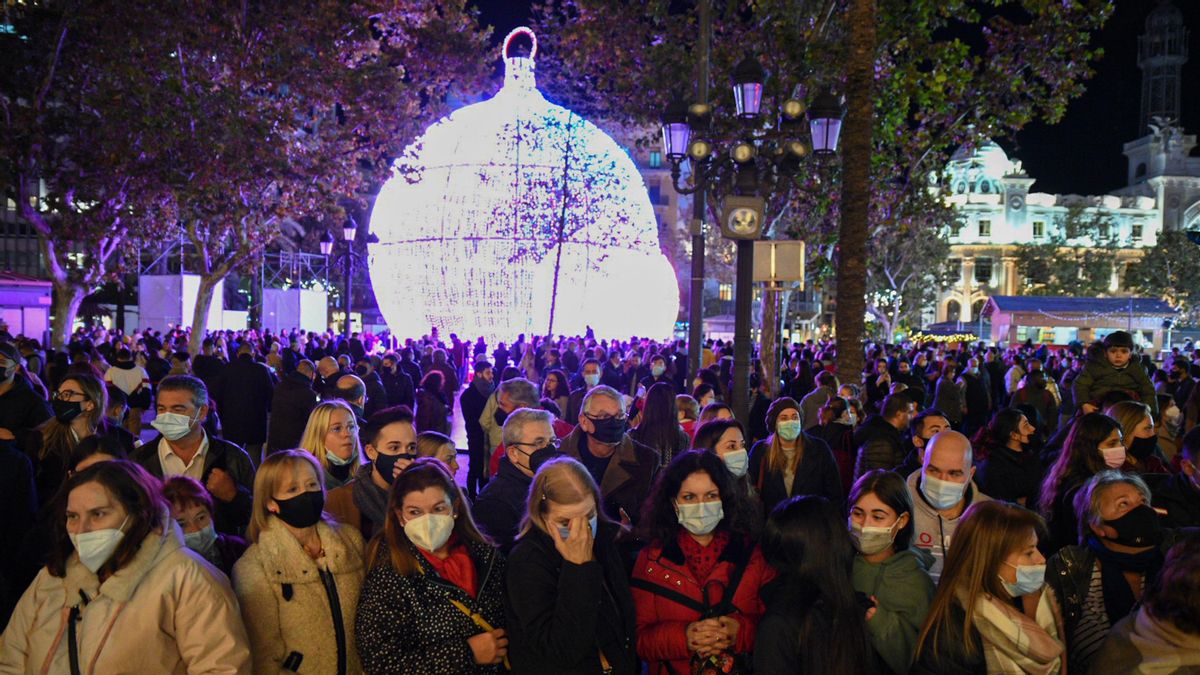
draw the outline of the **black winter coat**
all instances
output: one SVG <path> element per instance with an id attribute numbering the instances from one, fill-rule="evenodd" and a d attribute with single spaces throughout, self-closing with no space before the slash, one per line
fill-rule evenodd
<path id="1" fill-rule="evenodd" d="M 266 450 L 268 454 L 278 450 L 295 448 L 299 446 L 309 415 L 317 404 L 317 395 L 311 384 L 309 378 L 297 372 L 292 372 L 285 375 L 274 389 L 271 402 L 271 413 L 269 421 Z"/>
<path id="2" fill-rule="evenodd" d="M 415 406 L 415 388 L 412 378 L 403 370 L 397 367 L 396 372 L 381 371 L 380 377 L 386 392 L 389 406 L 405 405 L 411 408 Z"/>
<path id="3" fill-rule="evenodd" d="M 512 547 L 520 521 L 527 508 L 526 500 L 532 478 L 524 474 L 505 457 L 501 457 L 497 476 L 489 481 L 480 492 L 472 508 L 472 515 L 480 531 L 491 539 L 506 555 Z"/>
<path id="4" fill-rule="evenodd" d="M 364 417 L 369 419 L 374 413 L 390 406 L 390 400 L 388 394 L 379 374 L 373 371 L 365 376 L 361 376 L 365 386 L 366 392 L 366 399 L 364 409 Z"/>
<path id="5" fill-rule="evenodd" d="M 803 453 L 795 474 L 791 492 L 786 491 L 783 473 L 769 469 L 766 464 L 766 458 L 770 448 L 771 438 L 767 438 L 755 444 L 750 453 L 747 477 L 758 492 L 762 502 L 764 514 L 769 514 L 777 504 L 793 496 L 806 495 L 817 495 L 825 498 L 835 505 L 841 505 L 844 499 L 842 483 L 836 462 L 827 444 L 823 440 L 803 432 L 799 440 L 803 445 Z"/>
<path id="6" fill-rule="evenodd" d="M 1006 447 L 994 447 L 989 450 L 988 457 L 979 463 L 976 472 L 975 481 L 981 492 L 993 498 L 1016 503 L 1019 499 L 1024 498 L 1023 505 L 1029 508 L 1036 508 L 1042 480 L 1044 476 L 1044 468 L 1038 455 L 1028 448 L 1021 452 L 1016 452 Z"/>
<path id="7" fill-rule="evenodd" d="M 879 415 L 870 415 L 855 431 L 853 439 L 856 450 L 856 459 L 854 473 L 855 480 L 866 472 L 879 468 L 893 470 L 904 462 L 906 454 L 901 432 Z"/>
<path id="8" fill-rule="evenodd" d="M 502 672 L 500 666 L 478 666 L 466 640 L 485 631 L 451 602 L 451 598 L 461 602 L 471 611 L 480 615 L 493 629 L 504 628 L 505 561 L 497 551 L 485 544 L 471 542 L 468 546 L 476 568 L 478 595 L 473 598 L 457 586 L 440 578 L 419 552 L 412 551 L 424 573 L 407 576 L 398 573 L 385 557 L 369 571 L 363 583 L 355 620 L 356 645 L 364 672 L 368 674 L 457 675 L 484 675 Z"/>
<path id="9" fill-rule="evenodd" d="M 1200 527 L 1200 489 L 1183 473 L 1168 475 L 1145 476 L 1152 490 L 1152 503 L 1154 507 L 1166 509 L 1167 513 L 1162 520 L 1164 527 Z"/>
<path id="10" fill-rule="evenodd" d="M 485 394 L 479 390 L 474 382 L 465 388 L 459 398 L 459 404 L 467 434 L 468 450 L 473 451 L 487 452 L 487 437 L 481 426 L 479 419 L 487 404 L 490 394 Z"/>
<path id="11" fill-rule="evenodd" d="M 209 447 L 205 456 L 201 483 L 206 484 L 213 468 L 219 468 L 228 473 L 236 485 L 237 495 L 228 503 L 214 497 L 214 529 L 220 532 L 241 536 L 250 520 L 255 469 L 247 453 L 240 447 L 222 439 L 208 436 Z M 150 441 L 141 446 L 130 456 L 130 460 L 139 464 L 152 475 L 161 480 L 164 474 L 158 451 L 159 444 L 164 438 L 158 434 Z"/>
<path id="12" fill-rule="evenodd" d="M 581 565 L 566 562 L 558 552 L 549 535 L 536 528 L 516 542 L 509 560 L 506 606 L 510 641 L 510 657 L 514 672 L 524 675 L 602 675 L 599 651 L 603 651 L 615 675 L 633 675 L 639 672 L 635 643 L 636 613 L 626 573 L 614 540 L 621 529 L 613 523 L 600 521 L 598 534 L 593 545 L 594 560 Z"/>
<path id="13" fill-rule="evenodd" d="M 225 366 L 222 376 L 223 388 L 219 399 L 223 436 L 231 442 L 241 445 L 256 445 L 265 443 L 267 436 L 267 418 L 271 410 L 274 382 L 271 372 L 265 365 L 254 361 L 248 354 L 242 354 Z"/>
<path id="14" fill-rule="evenodd" d="M 35 429 L 52 416 L 51 408 L 48 402 L 39 396 L 22 375 L 15 375 L 11 389 L 0 396 L 0 427 L 13 433 L 15 439 L 21 439 L 24 433 Z M 1 441 L 15 448 L 17 440 Z"/>

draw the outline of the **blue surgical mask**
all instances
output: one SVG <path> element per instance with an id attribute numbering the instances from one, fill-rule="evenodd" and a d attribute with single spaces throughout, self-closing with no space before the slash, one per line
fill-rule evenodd
<path id="1" fill-rule="evenodd" d="M 598 530 L 598 515 L 594 514 L 589 518 L 588 523 L 592 537 L 595 537 Z M 566 541 L 569 537 L 570 533 L 570 528 L 568 527 L 558 526 L 557 529 L 562 540 Z"/>
<path id="2" fill-rule="evenodd" d="M 933 507 L 939 510 L 945 510 L 954 507 L 962 498 L 967 486 L 967 482 L 959 483 L 937 479 L 922 472 L 919 490 Z"/>
<path id="3" fill-rule="evenodd" d="M 325 457 L 329 463 L 334 466 L 345 466 L 356 462 L 356 458 L 355 453 L 352 452 L 351 456 L 344 459 L 338 456 L 333 452 L 326 450 Z"/>
<path id="4" fill-rule="evenodd" d="M 688 531 L 695 535 L 701 536 L 709 534 L 714 531 L 724 517 L 722 501 L 716 501 L 676 505 L 678 522 Z"/>
<path id="5" fill-rule="evenodd" d="M 654 377 L 658 377 L 662 375 L 665 371 L 665 366 L 656 365 L 651 367 L 651 372 Z"/>
<path id="6" fill-rule="evenodd" d="M 748 470 L 748 453 L 745 448 L 724 454 L 722 459 L 731 473 L 735 476 L 740 478 L 746 474 Z"/>
<path id="7" fill-rule="evenodd" d="M 1008 565 L 1016 570 L 1016 583 L 1011 583 L 1001 578 L 1002 583 L 1006 591 L 1014 598 L 1036 592 L 1044 586 L 1046 565 L 1013 565 L 1004 560 L 1004 564 Z"/>
<path id="8" fill-rule="evenodd" d="M 776 430 L 780 437 L 787 441 L 795 441 L 799 436 L 801 432 L 801 422 L 798 420 L 782 420 L 777 422 L 776 426 Z"/>
<path id="9" fill-rule="evenodd" d="M 589 388 L 594 387 L 598 385 L 600 381 L 600 374 L 584 374 L 583 379 L 586 384 Z"/>
<path id="10" fill-rule="evenodd" d="M 163 435 L 168 441 L 175 441 L 187 436 L 199 415 L 195 418 L 176 413 L 165 412 L 157 414 L 151 425 Z"/>
<path id="11" fill-rule="evenodd" d="M 214 527 L 211 523 L 204 528 L 196 532 L 185 533 L 184 537 L 186 546 L 191 550 L 206 556 L 210 553 L 217 540 L 217 536 Z"/>

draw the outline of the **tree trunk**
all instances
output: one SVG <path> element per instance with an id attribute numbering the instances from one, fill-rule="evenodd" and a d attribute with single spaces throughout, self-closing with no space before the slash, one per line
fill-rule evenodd
<path id="1" fill-rule="evenodd" d="M 216 285 L 223 279 L 225 275 L 201 274 L 191 326 L 191 333 L 188 346 L 189 352 L 193 357 L 201 352 L 201 346 L 207 330 L 207 321 L 213 298 Z"/>
<path id="2" fill-rule="evenodd" d="M 764 375 L 770 387 L 770 395 L 773 399 L 778 393 L 778 359 L 779 351 L 778 340 L 777 299 L 780 291 L 774 290 L 764 290 L 762 297 L 761 343 L 759 354 Z"/>
<path id="3" fill-rule="evenodd" d="M 849 36 L 849 52 L 847 64 L 847 113 L 844 125 L 842 162 L 843 172 L 837 277 L 837 303 L 835 321 L 839 378 L 844 382 L 859 382 L 864 361 L 863 346 L 866 281 L 866 260 L 870 191 L 870 169 L 872 145 L 874 56 L 876 43 L 876 0 L 851 0 L 848 12 Z"/>
<path id="4" fill-rule="evenodd" d="M 56 350 L 64 350 L 73 329 L 73 325 L 79 309 L 86 294 L 87 289 L 80 285 L 64 280 L 53 282 L 53 306 L 54 314 L 52 322 L 52 347 Z"/>

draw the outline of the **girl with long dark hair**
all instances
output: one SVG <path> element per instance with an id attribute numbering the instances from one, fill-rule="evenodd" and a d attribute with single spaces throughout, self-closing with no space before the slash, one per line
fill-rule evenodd
<path id="1" fill-rule="evenodd" d="M 1122 428 L 1117 421 L 1101 413 L 1088 413 L 1076 419 L 1057 459 L 1048 471 L 1042 485 L 1038 506 L 1049 527 L 1052 550 L 1079 543 L 1079 531 L 1073 503 L 1076 493 L 1090 477 L 1108 468 L 1119 469 L 1126 466 Z"/>
<path id="2" fill-rule="evenodd" d="M 760 624 L 754 651 L 754 672 L 814 674 L 835 673 L 869 673 L 874 672 L 863 604 L 858 602 L 850 577 L 855 552 L 840 512 L 822 497 L 801 496 L 782 501 L 770 514 L 762 538 L 763 555 L 780 576 L 763 588 L 763 596 L 769 600 L 767 612 Z"/>
<path id="3" fill-rule="evenodd" d="M 648 390 L 638 426 L 629 434 L 633 439 L 657 451 L 660 458 L 660 465 L 666 466 L 676 454 L 689 448 L 690 440 L 679 425 L 674 390 L 670 384 L 660 382 L 653 385 Z"/>

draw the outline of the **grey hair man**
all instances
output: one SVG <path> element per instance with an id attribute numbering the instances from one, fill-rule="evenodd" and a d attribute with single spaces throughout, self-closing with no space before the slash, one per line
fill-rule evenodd
<path id="1" fill-rule="evenodd" d="M 472 507 L 472 514 L 481 532 L 490 537 L 506 555 L 511 548 L 526 508 L 525 500 L 534 474 L 540 463 L 557 454 L 557 440 L 552 426 L 553 416 L 548 412 L 537 408 L 522 407 L 514 410 L 506 416 L 502 429 L 502 437 L 505 453 L 496 476 L 485 485 Z"/>

